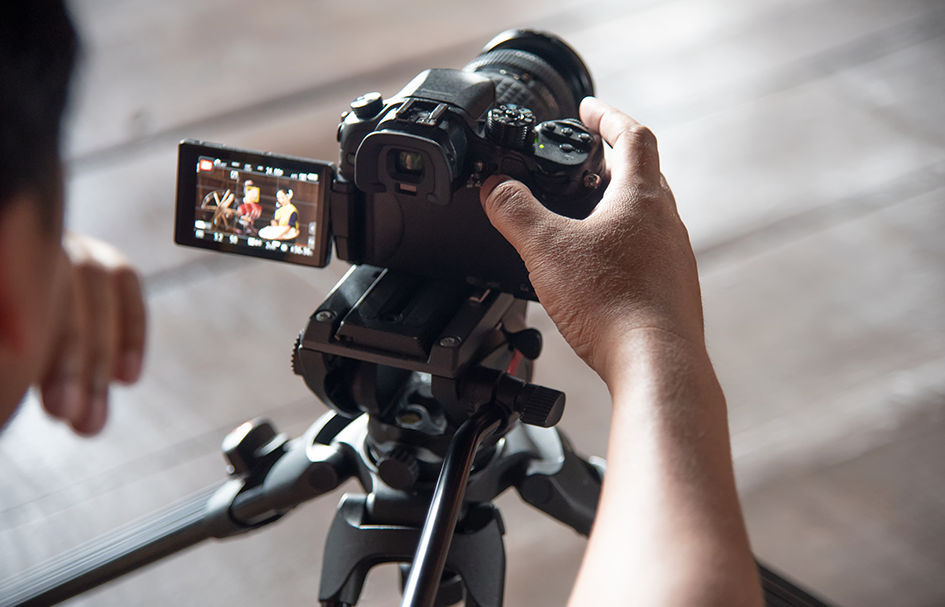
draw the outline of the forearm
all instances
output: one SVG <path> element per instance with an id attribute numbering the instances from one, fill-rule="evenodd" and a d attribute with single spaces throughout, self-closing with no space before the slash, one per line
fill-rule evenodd
<path id="1" fill-rule="evenodd" d="M 608 158 L 609 184 L 592 214 L 580 221 L 550 213 L 522 184 L 493 175 L 482 185 L 481 200 L 491 222 L 522 256 L 539 299 L 569 345 L 608 383 L 614 406 L 607 471 L 596 522 L 570 605 L 710 606 L 742 607 L 761 605 L 760 588 L 737 498 L 731 461 L 725 402 L 703 344 L 703 320 L 697 268 L 687 231 L 677 212 L 674 196 L 660 171 L 657 141 L 652 132 L 625 114 L 593 98 L 585 98 L 580 107 L 581 120 L 612 147 Z"/>
<path id="2" fill-rule="evenodd" d="M 636 330 L 625 341 L 604 373 L 613 397 L 614 408 L 606 477 L 595 527 L 570 605 L 714 605 L 737 606 L 762 604 L 757 575 L 740 510 L 732 471 L 725 400 L 704 348 L 658 330 Z"/>

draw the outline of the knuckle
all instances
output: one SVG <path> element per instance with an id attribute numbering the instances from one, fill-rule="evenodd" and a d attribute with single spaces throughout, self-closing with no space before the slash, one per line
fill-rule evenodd
<path id="1" fill-rule="evenodd" d="M 112 270 L 112 277 L 121 294 L 126 297 L 132 297 L 134 296 L 141 297 L 141 282 L 140 277 L 133 267 L 127 266 L 122 266 Z"/>
<path id="2" fill-rule="evenodd" d="M 89 260 L 85 260 L 75 264 L 74 269 L 74 275 L 80 285 L 87 285 L 97 287 L 107 278 L 105 269 L 99 264 Z"/>
<path id="3" fill-rule="evenodd" d="M 647 148 L 655 148 L 657 145 L 657 138 L 650 128 L 641 124 L 633 124 L 628 130 L 632 143 Z"/>
<path id="4" fill-rule="evenodd" d="M 82 281 L 87 281 L 93 278 L 98 271 L 97 266 L 85 260 L 74 262 L 73 267 L 76 278 Z"/>
<path id="5" fill-rule="evenodd" d="M 110 354 L 110 343 L 103 331 L 95 330 L 86 341 L 83 349 L 90 367 L 97 368 L 106 364 Z"/>
<path id="6" fill-rule="evenodd" d="M 658 149 L 656 136 L 649 127 L 635 122 L 625 124 L 613 146 L 615 149 L 619 148 L 621 154 L 628 158 L 632 165 L 640 165 L 658 167 Z"/>

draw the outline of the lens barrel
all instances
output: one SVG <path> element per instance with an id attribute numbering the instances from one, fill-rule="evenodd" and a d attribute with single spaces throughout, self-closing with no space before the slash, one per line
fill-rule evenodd
<path id="1" fill-rule="evenodd" d="M 495 81 L 498 104 L 517 104 L 531 109 L 539 122 L 560 118 L 577 118 L 580 101 L 585 97 L 593 94 L 593 85 L 588 69 L 578 55 L 559 38 L 551 34 L 532 30 L 509 30 L 500 34 L 487 44 L 479 56 L 464 67 L 464 71 L 479 73 Z"/>

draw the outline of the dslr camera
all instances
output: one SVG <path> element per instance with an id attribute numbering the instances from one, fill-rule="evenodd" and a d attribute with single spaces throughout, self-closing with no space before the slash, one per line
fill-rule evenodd
<path id="1" fill-rule="evenodd" d="M 590 132 L 577 118 L 580 101 L 594 91 L 587 67 L 570 47 L 554 35 L 530 30 L 511 30 L 497 36 L 463 69 L 430 69 L 422 72 L 391 99 L 372 92 L 358 97 L 343 115 L 337 131 L 340 153 L 337 165 L 321 161 L 242 150 L 191 140 L 180 143 L 175 241 L 180 244 L 322 267 L 328 263 L 332 241 L 338 257 L 353 264 L 377 266 L 429 278 L 470 284 L 535 301 L 526 268 L 515 250 L 488 221 L 479 201 L 479 187 L 489 175 L 502 174 L 524 182 L 547 209 L 572 218 L 586 218 L 604 191 L 603 146 L 598 134 Z"/>

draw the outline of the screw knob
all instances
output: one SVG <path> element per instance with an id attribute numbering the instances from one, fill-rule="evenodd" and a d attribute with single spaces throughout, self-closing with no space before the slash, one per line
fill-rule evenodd
<path id="1" fill-rule="evenodd" d="M 532 327 L 518 332 L 506 335 L 511 347 L 520 352 L 529 360 L 534 360 L 538 358 L 542 349 L 542 337 L 540 332 Z"/>
<path id="2" fill-rule="evenodd" d="M 246 475 L 251 473 L 260 457 L 265 454 L 263 448 L 270 444 L 277 436 L 275 429 L 270 422 L 263 420 L 253 420 L 243 424 L 229 433 L 223 440 L 222 449 L 225 457 L 233 469 L 233 475 Z"/>
<path id="3" fill-rule="evenodd" d="M 377 462 L 378 472 L 382 480 L 389 486 L 395 489 L 403 490 L 412 487 L 417 481 L 419 477 L 419 466 L 415 458 L 403 448 L 395 447 Z"/>
<path id="4" fill-rule="evenodd" d="M 521 421 L 527 424 L 543 427 L 551 427 L 558 423 L 562 417 L 565 405 L 565 394 L 559 391 L 534 384 L 526 384 L 520 391 L 515 400 L 515 410 L 519 412 Z"/>

